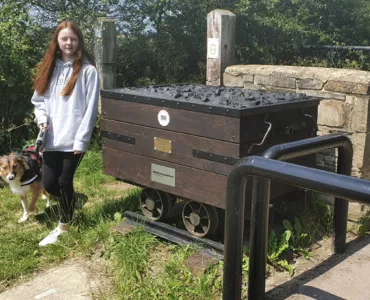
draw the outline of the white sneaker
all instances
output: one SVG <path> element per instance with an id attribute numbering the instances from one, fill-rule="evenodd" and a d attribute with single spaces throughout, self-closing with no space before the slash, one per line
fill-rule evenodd
<path id="1" fill-rule="evenodd" d="M 39 244 L 39 246 L 45 246 L 49 244 L 55 244 L 57 241 L 59 236 L 65 232 L 67 231 L 61 228 L 61 225 L 58 225 L 54 230 L 50 232 L 48 236 L 43 239 Z"/>

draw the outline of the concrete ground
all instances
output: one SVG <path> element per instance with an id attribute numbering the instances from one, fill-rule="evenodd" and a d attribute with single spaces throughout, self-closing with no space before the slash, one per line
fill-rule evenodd
<path id="1" fill-rule="evenodd" d="M 370 300 L 370 236 L 357 241 L 353 241 L 349 243 L 345 254 L 332 256 L 327 259 L 312 269 L 306 271 L 295 278 L 270 290 L 267 298 L 277 300 L 281 299 L 298 300 L 307 300 L 311 299 L 320 300 Z"/>
<path id="2" fill-rule="evenodd" d="M 0 300 L 29 300 L 34 299 L 51 300 L 78 300 L 101 299 L 103 298 L 98 295 L 102 293 L 104 282 L 103 274 L 99 274 L 100 272 L 95 272 L 96 266 L 92 268 L 89 262 L 83 260 L 75 259 L 66 262 L 45 272 L 41 273 L 28 282 L 22 283 L 10 289 L 5 291 L 0 294 Z"/>

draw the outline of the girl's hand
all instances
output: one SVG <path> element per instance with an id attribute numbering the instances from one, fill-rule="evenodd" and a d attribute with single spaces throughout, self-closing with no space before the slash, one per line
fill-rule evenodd
<path id="1" fill-rule="evenodd" d="M 74 151 L 74 155 L 77 155 L 83 153 L 80 151 Z"/>
<path id="2" fill-rule="evenodd" d="M 47 130 L 48 130 L 49 126 L 47 123 L 43 123 L 39 125 L 40 130 L 44 129 Z"/>

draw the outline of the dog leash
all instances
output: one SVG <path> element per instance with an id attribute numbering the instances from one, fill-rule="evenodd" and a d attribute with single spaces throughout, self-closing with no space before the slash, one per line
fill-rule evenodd
<path id="1" fill-rule="evenodd" d="M 40 156 L 39 154 L 42 150 L 45 144 L 45 143 L 47 132 L 45 128 L 42 128 L 39 133 L 36 140 L 36 147 L 35 152 L 37 160 L 38 161 L 40 160 Z"/>

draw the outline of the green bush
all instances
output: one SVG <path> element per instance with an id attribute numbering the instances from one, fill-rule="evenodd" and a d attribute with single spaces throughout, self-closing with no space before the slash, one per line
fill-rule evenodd
<path id="1" fill-rule="evenodd" d="M 29 126 L 32 122 L 31 116 L 32 110 L 32 106 L 30 101 L 32 93 L 31 89 L 32 85 L 31 78 L 31 67 L 34 63 L 33 56 L 32 44 L 29 38 L 29 21 L 27 12 L 25 7 L 15 2 L 8 2 L 12 4 L 3 4 L 0 13 L 0 108 L 0 154 L 19 148 L 30 138 L 34 130 L 33 125 Z"/>

